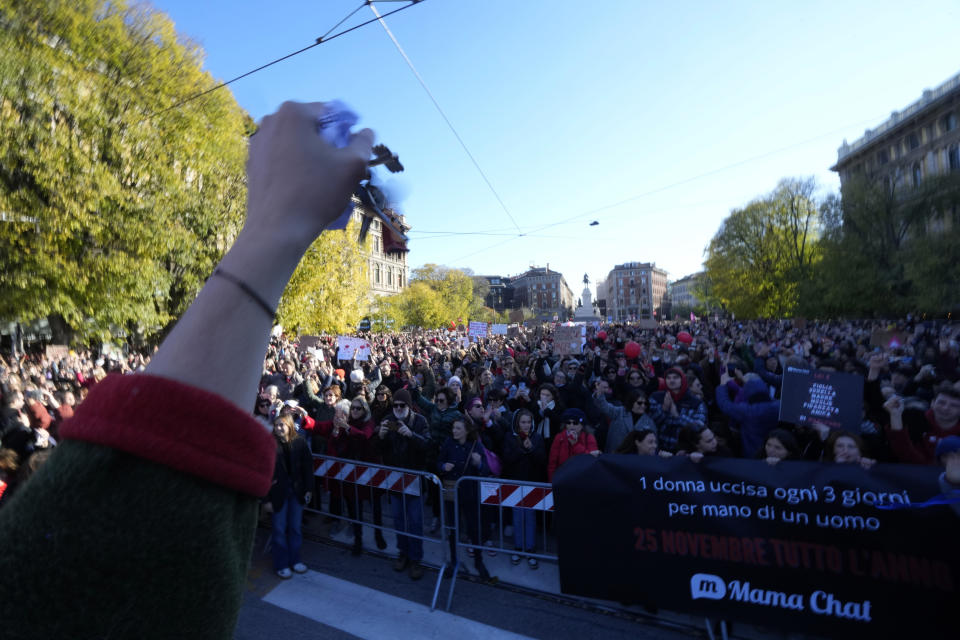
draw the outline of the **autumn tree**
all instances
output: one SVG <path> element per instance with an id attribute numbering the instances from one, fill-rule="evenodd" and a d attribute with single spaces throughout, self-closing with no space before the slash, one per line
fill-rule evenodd
<path id="1" fill-rule="evenodd" d="M 227 90 L 216 91 L 199 100 L 180 104 L 183 100 L 214 85 L 214 79 L 201 70 L 202 50 L 176 34 L 172 21 L 146 5 L 130 5 L 122 0 L 0 0 L 0 191 L 0 317 L 27 321 L 46 316 L 62 341 L 75 333 L 80 340 L 105 339 L 116 328 L 143 333 L 161 331 L 183 312 L 240 228 L 245 202 L 244 160 L 252 123 Z"/>
<path id="2" fill-rule="evenodd" d="M 327 230 L 320 235 L 306 252 L 286 288 L 278 307 L 277 321 L 289 331 L 300 334 L 335 333 L 352 332 L 369 307 L 370 287 L 366 254 L 370 247 L 370 236 L 361 244 L 357 241 L 358 225 L 352 220 L 345 230 Z"/>
<path id="3" fill-rule="evenodd" d="M 722 306 L 740 317 L 783 317 L 791 315 L 798 304 L 801 286 L 811 277 L 814 264 L 818 258 L 817 240 L 820 232 L 819 209 L 814 199 L 815 184 L 812 179 L 784 179 L 774 191 L 734 211 L 726 218 L 706 249 L 705 269 L 709 284 L 709 297 L 706 302 Z"/>
<path id="4" fill-rule="evenodd" d="M 474 286 L 471 277 L 462 271 L 441 265 L 428 263 L 412 271 L 408 286 L 401 293 L 379 299 L 379 305 L 384 315 L 393 319 L 401 326 L 415 326 L 425 328 L 436 328 L 448 325 L 450 321 L 468 320 L 473 297 Z"/>

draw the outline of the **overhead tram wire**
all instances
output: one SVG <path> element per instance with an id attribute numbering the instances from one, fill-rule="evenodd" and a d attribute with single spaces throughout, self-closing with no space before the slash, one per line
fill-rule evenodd
<path id="1" fill-rule="evenodd" d="M 391 14 L 380 15 L 373 3 L 369 3 L 370 8 L 393 43 L 417 79 L 420 84 L 478 172 L 497 201 L 517 230 L 519 236 L 526 236 L 504 202 L 454 126 L 443 110 L 423 78 L 383 19 Z"/>
<path id="2" fill-rule="evenodd" d="M 814 142 L 828 136 L 837 134 L 855 126 L 860 126 L 874 122 L 880 117 L 859 121 L 800 142 L 789 145 L 754 156 L 651 190 L 566 218 L 562 220 L 537 227 L 523 234 L 501 241 L 472 253 L 457 257 L 457 261 L 495 249 L 521 237 L 537 233 L 558 226 L 571 223 L 582 218 L 610 209 L 707 177 L 762 159 Z"/>
<path id="3" fill-rule="evenodd" d="M 147 120 L 172 110 L 177 109 L 191 102 L 274 65 L 291 58 L 360 28 L 378 21 L 379 17 L 366 21 L 337 33 L 332 36 L 328 37 L 329 33 L 338 27 L 367 5 L 373 6 L 373 0 L 367 0 L 341 20 L 323 35 L 317 38 L 314 43 L 291 53 L 276 59 L 206 90 L 194 94 L 175 104 L 155 112 L 147 116 Z M 425 0 L 379 0 L 383 1 L 406 1 L 410 3 L 387 13 L 381 17 L 386 17 L 407 9 L 423 2 Z"/>

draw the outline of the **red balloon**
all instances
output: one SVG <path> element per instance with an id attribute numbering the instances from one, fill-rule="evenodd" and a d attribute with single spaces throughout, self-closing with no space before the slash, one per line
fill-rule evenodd
<path id="1" fill-rule="evenodd" d="M 597 336 L 600 340 L 604 340 L 608 337 L 606 332 L 601 330 L 597 332 Z"/>
<path id="2" fill-rule="evenodd" d="M 641 349 L 640 345 L 634 341 L 630 341 L 625 344 L 623 350 L 628 359 L 632 359 L 636 358 L 640 355 Z"/>
<path id="3" fill-rule="evenodd" d="M 693 337 L 687 331 L 682 331 L 677 334 L 677 341 L 690 345 L 693 341 Z"/>

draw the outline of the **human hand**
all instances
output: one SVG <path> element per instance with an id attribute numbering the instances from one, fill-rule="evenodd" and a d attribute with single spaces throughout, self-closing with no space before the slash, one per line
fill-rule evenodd
<path id="1" fill-rule="evenodd" d="M 818 434 L 821 440 L 824 441 L 826 440 L 830 433 L 830 427 L 821 422 L 817 421 L 811 421 L 811 426 Z"/>
<path id="2" fill-rule="evenodd" d="M 861 457 L 860 461 L 860 465 L 863 469 L 868 470 L 878 462 L 874 459 L 863 457 Z"/>
<path id="3" fill-rule="evenodd" d="M 447 462 L 449 463 L 447 463 L 443 464 L 442 468 L 444 472 L 449 472 L 454 469 L 455 464 Z"/>
<path id="4" fill-rule="evenodd" d="M 769 465 L 774 466 L 778 464 L 780 462 L 780 458 L 772 456 L 765 458 L 766 463 Z"/>
<path id="5" fill-rule="evenodd" d="M 404 437 L 410 437 L 414 434 L 407 425 L 403 424 L 398 428 L 398 434 Z"/>
<path id="6" fill-rule="evenodd" d="M 263 508 L 263 512 L 269 514 L 273 513 L 273 507 L 272 503 L 268 502 L 264 502 L 262 506 Z"/>
<path id="7" fill-rule="evenodd" d="M 342 213 L 355 186 L 364 177 L 372 151 L 374 133 L 367 128 L 352 136 L 349 145 L 341 149 L 328 144 L 317 130 L 317 121 L 328 112 L 324 103 L 306 103 L 284 102 L 275 114 L 264 117 L 257 132 L 250 140 L 247 167 L 248 214 L 244 229 L 258 237 L 278 240 L 281 244 L 307 248 L 325 227 Z"/>
<path id="8" fill-rule="evenodd" d="M 381 439 L 385 438 L 389 432 L 389 428 L 384 424 L 382 424 L 379 429 L 379 430 L 378 434 Z"/>
<path id="9" fill-rule="evenodd" d="M 894 395 L 887 399 L 887 401 L 883 404 L 883 408 L 892 416 L 896 415 L 898 417 L 902 416 L 904 408 L 902 399 L 898 396 Z"/>
<path id="10" fill-rule="evenodd" d="M 478 467 L 482 466 L 482 461 L 481 457 L 479 453 L 475 452 L 471 454 L 471 459 L 474 465 Z"/>
<path id="11" fill-rule="evenodd" d="M 312 492 L 307 491 L 309 492 L 306 492 L 304 497 L 305 501 L 306 504 L 310 504 L 312 496 Z"/>
<path id="12" fill-rule="evenodd" d="M 594 450 L 590 452 L 589 453 L 589 454 L 596 458 L 597 457 L 602 453 L 598 450 Z"/>
<path id="13" fill-rule="evenodd" d="M 704 453 L 696 451 L 689 454 L 688 457 L 692 462 L 697 463 L 701 462 L 704 457 Z"/>
<path id="14" fill-rule="evenodd" d="M 667 392 L 666 391 L 663 403 L 663 408 L 664 412 L 668 412 L 672 410 L 674 406 L 673 399 L 671 393 Z"/>
<path id="15" fill-rule="evenodd" d="M 668 451 L 659 451 L 658 454 L 659 457 L 666 458 L 673 457 L 674 454 Z"/>

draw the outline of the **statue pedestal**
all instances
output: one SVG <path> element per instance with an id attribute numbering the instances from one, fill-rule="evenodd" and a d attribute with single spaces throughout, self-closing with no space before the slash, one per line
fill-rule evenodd
<path id="1" fill-rule="evenodd" d="M 575 310 L 573 321 L 580 322 L 599 321 L 600 317 L 597 310 L 592 306 L 592 295 L 589 286 L 586 285 L 581 295 L 582 306 Z"/>

